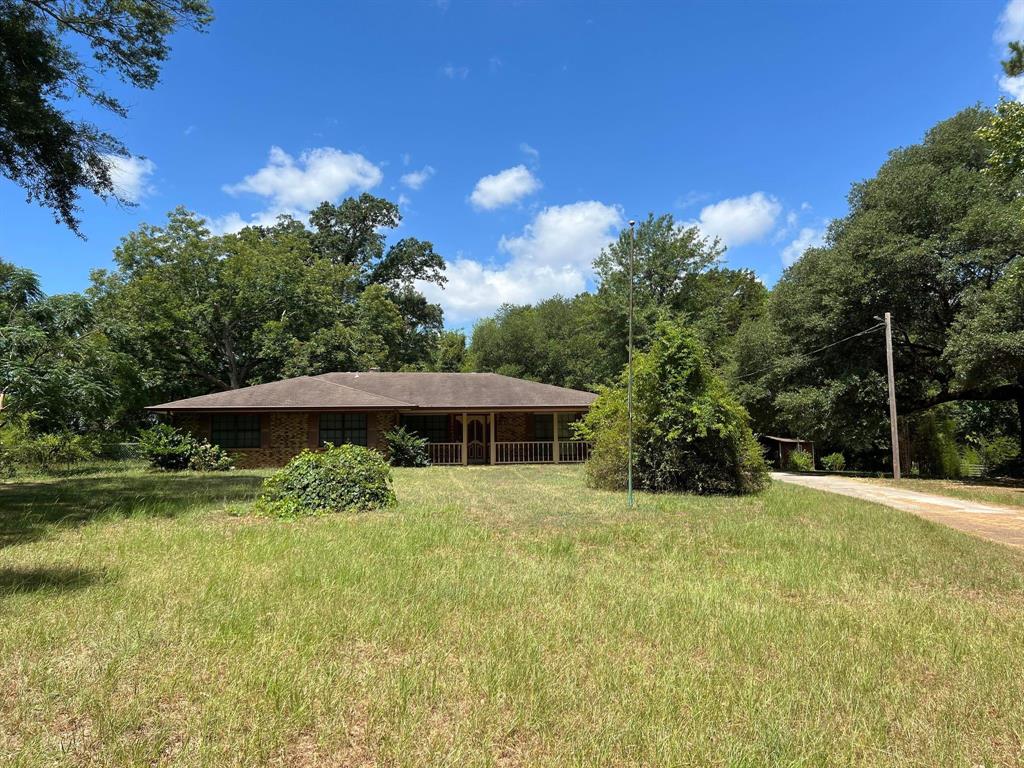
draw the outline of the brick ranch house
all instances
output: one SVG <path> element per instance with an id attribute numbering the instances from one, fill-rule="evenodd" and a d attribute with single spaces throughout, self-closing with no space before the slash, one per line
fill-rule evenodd
<path id="1" fill-rule="evenodd" d="M 570 424 L 584 414 L 596 396 L 590 393 L 490 373 L 342 372 L 299 377 L 165 403 L 147 408 L 149 412 L 169 414 L 172 423 L 229 450 L 240 467 L 280 466 L 305 448 L 317 448 L 326 443 L 351 443 L 384 450 L 383 435 L 398 424 L 428 439 L 432 463 L 441 465 L 582 462 L 589 456 L 589 444 L 573 439 Z"/>

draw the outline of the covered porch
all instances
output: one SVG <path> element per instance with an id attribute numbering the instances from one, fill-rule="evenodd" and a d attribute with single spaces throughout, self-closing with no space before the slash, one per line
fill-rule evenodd
<path id="1" fill-rule="evenodd" d="M 437 465 L 484 465 L 540 463 L 581 463 L 589 458 L 590 444 L 586 441 L 575 439 L 571 425 L 584 415 L 579 411 L 473 411 L 425 413 L 421 411 L 399 413 L 399 425 L 427 439 L 431 463 Z"/>

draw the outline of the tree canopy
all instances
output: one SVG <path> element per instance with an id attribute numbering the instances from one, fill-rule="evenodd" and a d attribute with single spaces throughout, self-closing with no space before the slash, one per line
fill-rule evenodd
<path id="1" fill-rule="evenodd" d="M 818 353 L 813 351 L 877 324 L 885 310 L 894 313 L 897 391 L 901 412 L 910 413 L 950 401 L 1024 400 L 1024 380 L 1013 365 L 996 364 L 1009 336 L 994 338 L 982 368 L 970 363 L 975 332 L 995 318 L 1009 318 L 1024 241 L 1024 226 L 1018 197 L 986 172 L 991 150 L 980 130 L 990 123 L 991 112 L 973 107 L 933 127 L 920 144 L 894 151 L 874 177 L 852 186 L 849 215 L 832 223 L 825 246 L 810 250 L 786 271 L 771 293 L 766 316 L 749 321 L 739 334 L 734 375 L 742 400 L 752 409 L 759 424 L 783 424 L 800 435 L 864 453 L 883 451 L 888 442 L 885 415 L 886 388 L 882 339 L 878 334 L 861 336 Z M 1012 321 L 1001 326 L 1012 335 Z M 976 375 L 983 367 L 990 375 Z M 998 295 L 988 296 L 999 285 Z"/>
<path id="2" fill-rule="evenodd" d="M 77 215 L 79 190 L 84 188 L 102 197 L 121 199 L 111 177 L 111 157 L 129 154 L 121 141 L 97 125 L 75 117 L 71 107 L 76 99 L 124 118 L 129 113 L 124 104 L 96 83 L 95 75 L 113 72 L 120 80 L 138 88 L 151 89 L 157 84 L 161 66 L 170 53 L 168 38 L 179 26 L 202 30 L 213 20 L 207 0 L 163 0 L 159 2 L 125 2 L 121 0 L 0 0 L 0 139 L 0 172 L 24 188 L 28 199 L 50 208 L 58 221 L 80 234 Z M 88 48 L 89 59 L 80 54 Z"/>
<path id="3" fill-rule="evenodd" d="M 429 242 L 407 237 L 386 249 L 380 226 L 396 226 L 400 218 L 394 205 L 367 194 L 335 205 L 324 203 L 313 212 L 311 229 L 291 217 L 281 217 L 274 227 L 247 227 L 238 233 L 213 237 L 200 218 L 182 208 L 171 213 L 165 226 L 143 226 L 125 238 L 115 253 L 116 271 L 95 271 L 91 291 L 101 322 L 120 347 L 140 362 L 154 391 L 177 396 L 326 371 L 430 367 L 442 323 L 441 307 L 428 302 L 414 287 L 415 281 L 443 282 L 444 262 Z"/>

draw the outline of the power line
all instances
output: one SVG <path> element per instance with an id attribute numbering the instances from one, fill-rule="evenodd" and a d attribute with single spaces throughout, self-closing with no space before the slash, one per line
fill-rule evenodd
<path id="1" fill-rule="evenodd" d="M 880 329 L 885 327 L 884 322 L 870 327 L 839 340 L 810 351 L 805 353 L 797 353 L 797 357 L 804 359 L 804 360 L 838 345 Z M 744 379 L 772 369 L 781 364 L 781 360 L 770 365 L 742 375 L 735 378 L 737 379 Z"/>

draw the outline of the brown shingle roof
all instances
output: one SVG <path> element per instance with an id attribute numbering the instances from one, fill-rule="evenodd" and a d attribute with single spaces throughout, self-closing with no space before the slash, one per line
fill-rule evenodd
<path id="1" fill-rule="evenodd" d="M 300 377 L 151 406 L 149 410 L 161 411 L 242 410 L 322 410 L 345 409 L 360 410 L 459 409 L 523 409 L 588 408 L 595 398 L 595 394 L 488 373 L 368 372 L 364 373 L 330 373 L 312 377 Z"/>

